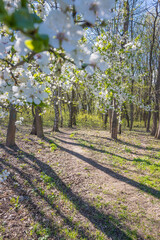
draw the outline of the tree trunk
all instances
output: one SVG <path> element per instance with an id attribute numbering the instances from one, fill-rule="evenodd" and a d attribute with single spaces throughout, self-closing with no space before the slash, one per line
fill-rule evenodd
<path id="1" fill-rule="evenodd" d="M 158 128 L 155 135 L 155 138 L 160 139 L 160 120 L 159 118 L 159 123 Z"/>
<path id="2" fill-rule="evenodd" d="M 104 119 L 104 123 L 105 131 L 107 129 L 107 125 L 108 117 L 108 113 L 105 113 Z"/>
<path id="3" fill-rule="evenodd" d="M 149 63 L 149 90 L 148 94 L 149 98 L 148 105 L 151 105 L 151 100 L 152 96 L 151 95 L 153 76 L 153 71 L 152 67 L 153 55 L 154 46 L 156 35 L 156 25 L 159 14 L 158 11 L 158 3 L 157 1 L 156 10 L 156 14 L 153 24 L 153 28 L 152 39 L 150 52 Z M 149 111 L 148 116 L 146 131 L 149 132 L 150 128 L 151 112 L 152 111 Z"/>
<path id="4" fill-rule="evenodd" d="M 61 93 L 61 87 L 58 88 L 59 94 L 60 99 L 59 104 L 60 118 L 60 127 L 63 127 L 63 119 L 62 110 L 62 106 Z"/>
<path id="5" fill-rule="evenodd" d="M 84 91 L 83 95 L 82 104 L 82 110 L 87 111 L 87 95 L 85 91 Z"/>
<path id="6" fill-rule="evenodd" d="M 133 119 L 134 110 L 134 106 L 132 102 L 130 105 L 130 131 L 132 131 L 134 118 Z"/>
<path id="7" fill-rule="evenodd" d="M 130 122 L 128 112 L 125 104 L 123 104 L 125 117 L 127 121 L 127 127 L 130 127 Z"/>
<path id="8" fill-rule="evenodd" d="M 118 122 L 116 108 L 117 110 L 116 101 L 114 98 L 114 108 L 112 114 L 112 118 L 111 133 L 111 138 L 116 139 L 117 139 L 118 127 Z"/>
<path id="9" fill-rule="evenodd" d="M 157 129 L 158 116 L 159 114 L 158 107 L 156 104 L 155 109 L 155 111 L 153 113 L 153 123 L 151 133 L 152 136 L 155 136 Z"/>
<path id="10" fill-rule="evenodd" d="M 41 114 L 41 107 L 37 106 L 35 110 L 36 122 L 37 136 L 41 138 L 44 136 L 43 131 L 43 127 L 42 118 L 40 114 Z"/>
<path id="11" fill-rule="evenodd" d="M 72 103 L 70 103 L 68 107 L 69 107 L 69 118 L 68 127 L 71 128 L 72 128 L 73 122 L 73 118 L 72 113 L 73 115 L 72 108 Z"/>
<path id="12" fill-rule="evenodd" d="M 75 91 L 72 87 L 72 92 L 71 99 L 70 103 L 68 107 L 69 107 L 69 120 L 68 127 L 72 128 L 73 125 L 76 125 L 76 116 L 77 110 L 75 100 Z M 69 100 L 69 95 L 68 98 Z"/>
<path id="13" fill-rule="evenodd" d="M 77 112 L 76 99 L 76 94 L 74 89 L 72 89 L 72 105 L 73 119 L 73 125 L 77 126 L 76 125 L 76 118 Z"/>
<path id="14" fill-rule="evenodd" d="M 143 115 L 144 125 L 145 129 L 147 125 L 147 112 L 145 110 Z"/>
<path id="15" fill-rule="evenodd" d="M 118 130 L 118 134 L 121 134 L 122 132 L 122 127 L 121 120 L 122 122 L 122 117 L 123 116 L 119 115 L 119 119 Z"/>
<path id="16" fill-rule="evenodd" d="M 110 128 L 110 134 L 112 130 L 112 110 L 110 108 L 108 112 L 109 116 L 109 120 Z"/>
<path id="17" fill-rule="evenodd" d="M 54 92 L 54 107 L 55 115 L 54 122 L 53 131 L 58 132 L 59 130 L 59 114 L 58 99 L 58 89 L 55 89 Z"/>
<path id="18" fill-rule="evenodd" d="M 29 134 L 36 135 L 37 135 L 37 131 L 36 122 L 36 117 L 34 109 L 34 105 L 32 103 L 32 115 L 34 119 L 33 120 L 31 133 Z"/>
<path id="19" fill-rule="evenodd" d="M 146 132 L 150 132 L 150 127 L 151 115 L 151 111 L 148 112 L 147 124 L 146 128 Z M 150 103 L 151 103 L 151 102 L 150 101 Z"/>
<path id="20" fill-rule="evenodd" d="M 30 134 L 33 135 L 37 135 L 37 130 L 36 121 L 36 117 L 35 115 L 33 121 L 32 125 L 32 129 Z"/>
<path id="21" fill-rule="evenodd" d="M 135 0 L 132 1 L 131 17 L 131 41 L 133 41 L 134 30 L 133 25 L 134 16 L 133 12 L 135 7 Z M 130 131 L 132 131 L 134 118 L 134 106 L 132 101 L 130 104 L 130 127 L 129 125 Z M 131 83 L 131 93 L 133 96 L 134 92 L 134 65 L 133 54 L 132 57 L 132 61 L 131 65 L 132 77 L 133 77 Z"/>
<path id="22" fill-rule="evenodd" d="M 9 120 L 7 132 L 6 142 L 6 146 L 11 147 L 15 145 L 15 141 L 16 129 L 16 124 L 15 126 L 16 120 L 16 110 L 12 104 L 10 107 L 10 111 Z"/>
<path id="23" fill-rule="evenodd" d="M 156 90 L 156 100 L 158 104 L 157 106 L 159 106 L 160 104 L 160 56 L 159 54 L 159 59 L 158 72 L 157 77 L 156 88 L 155 86 Z M 159 118 L 159 123 L 155 136 L 157 139 L 160 139 L 160 116 Z"/>

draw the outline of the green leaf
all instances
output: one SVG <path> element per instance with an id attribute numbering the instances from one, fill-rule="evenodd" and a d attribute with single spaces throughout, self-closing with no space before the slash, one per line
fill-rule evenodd
<path id="1" fill-rule="evenodd" d="M 37 23 L 41 23 L 42 21 L 37 15 L 33 13 L 29 13 L 29 12 L 27 8 L 23 8 L 16 10 L 10 17 L 10 19 L 8 19 L 8 25 L 12 28 L 17 30 L 21 30 L 25 32 L 29 33 L 34 30 L 35 30 L 35 28 L 34 24 Z"/>
<path id="2" fill-rule="evenodd" d="M 0 0 L 0 21 L 4 21 L 4 19 L 7 15 L 7 11 L 5 9 L 3 0 Z"/>
<path id="3" fill-rule="evenodd" d="M 25 45 L 31 50 L 36 52 L 40 52 L 46 50 L 47 50 L 49 42 L 49 39 L 47 35 L 37 35 L 37 37 L 36 35 L 37 39 L 27 40 L 25 41 Z"/>

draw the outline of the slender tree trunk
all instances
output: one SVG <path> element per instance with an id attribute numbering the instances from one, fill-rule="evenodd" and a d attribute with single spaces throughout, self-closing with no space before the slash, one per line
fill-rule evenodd
<path id="1" fill-rule="evenodd" d="M 145 129 L 147 125 L 147 112 L 145 110 L 143 115 L 144 125 Z"/>
<path id="2" fill-rule="evenodd" d="M 41 115 L 40 115 L 42 111 L 41 112 L 41 107 L 37 106 L 35 110 L 36 120 L 36 126 L 37 132 L 37 136 L 41 138 L 44 136 L 43 130 L 43 126 L 42 119 Z"/>
<path id="3" fill-rule="evenodd" d="M 135 0 L 132 1 L 131 17 L 131 41 L 133 41 L 134 30 L 133 26 L 134 14 L 133 14 L 135 6 Z M 130 131 L 132 131 L 134 118 L 134 106 L 132 101 L 130 104 L 130 127 L 129 125 Z M 132 74 L 131 89 L 131 93 L 133 96 L 134 92 L 134 70 L 133 57 L 132 55 L 132 59 L 131 68 Z"/>
<path id="4" fill-rule="evenodd" d="M 134 106 L 132 102 L 130 105 L 130 131 L 132 131 L 134 118 L 133 119 L 134 113 Z"/>
<path id="5" fill-rule="evenodd" d="M 77 111 L 75 101 L 75 91 L 72 87 L 71 99 L 70 103 L 68 107 L 69 107 L 69 120 L 68 127 L 72 128 L 73 125 L 76 125 L 76 115 Z M 68 98 L 69 100 L 69 95 Z"/>
<path id="6" fill-rule="evenodd" d="M 76 94 L 74 89 L 72 89 L 72 106 L 73 118 L 73 122 L 72 120 L 73 124 L 74 125 L 76 126 L 76 118 L 77 112 L 76 99 Z"/>
<path id="7" fill-rule="evenodd" d="M 85 91 L 84 91 L 83 95 L 82 104 L 82 109 L 85 111 L 87 111 L 87 95 Z"/>
<path id="8" fill-rule="evenodd" d="M 54 107 L 55 115 L 54 122 L 53 131 L 58 132 L 59 130 L 59 114 L 58 99 L 58 89 L 55 89 L 54 92 Z"/>
<path id="9" fill-rule="evenodd" d="M 156 89 L 156 99 L 159 106 L 160 104 L 160 56 L 159 54 L 159 59 L 158 72 L 157 76 Z M 159 122 L 158 127 L 156 131 L 155 137 L 158 139 L 160 139 L 160 116 L 159 118 Z"/>
<path id="10" fill-rule="evenodd" d="M 69 118 L 68 127 L 71 128 L 72 128 L 73 124 L 73 114 L 72 109 L 73 111 L 72 107 L 72 103 L 70 103 L 68 107 L 69 107 Z"/>
<path id="11" fill-rule="evenodd" d="M 129 2 L 130 1 L 126 0 L 124 2 L 124 10 L 125 8 L 124 14 L 124 18 L 123 33 L 123 40 L 121 46 L 123 50 L 124 48 L 124 47 L 127 41 L 128 36 L 127 36 L 129 25 L 129 19 L 130 13 Z M 120 135 L 122 132 L 121 119 L 122 117 L 121 112 L 119 116 L 118 130 L 117 130 Z M 122 78 L 122 83 L 124 80 L 122 76 Z M 115 120 L 116 122 L 117 120 L 116 121 L 117 116 L 116 115 Z M 122 113 L 122 109 L 121 107 L 121 111 Z M 112 119 L 112 123 L 113 125 L 113 121 Z M 114 138 L 117 139 L 117 138 L 118 137 Z M 113 116 L 115 115 L 114 113 Z"/>
<path id="12" fill-rule="evenodd" d="M 156 10 L 156 14 L 153 24 L 153 28 L 152 39 L 150 52 L 149 63 L 149 93 L 148 91 L 149 100 L 148 104 L 151 105 L 151 93 L 152 85 L 153 71 L 152 66 L 153 56 L 153 52 L 155 40 L 156 34 L 156 26 L 159 13 L 158 12 L 158 3 L 157 1 Z M 150 130 L 150 125 L 151 115 L 151 111 L 148 112 L 148 117 L 146 131 L 149 132 Z"/>
<path id="13" fill-rule="evenodd" d="M 36 117 L 34 109 L 34 107 L 32 104 L 32 115 L 34 119 L 33 120 L 31 133 L 29 134 L 36 135 L 37 135 L 37 131 L 36 122 Z"/>
<path id="14" fill-rule="evenodd" d="M 61 87 L 59 87 L 58 90 L 60 99 L 59 104 L 60 120 L 60 127 L 63 127 L 63 119 L 62 110 L 62 106 L 61 93 Z"/>
<path id="15" fill-rule="evenodd" d="M 73 106 L 74 104 L 73 109 L 73 125 L 77 126 L 75 125 L 77 125 L 76 120 L 76 116 L 77 110 L 74 102 Z"/>
<path id="16" fill-rule="evenodd" d="M 122 117 L 120 113 L 119 118 L 118 130 L 118 134 L 121 134 L 122 132 L 122 125 L 121 120 L 122 122 Z"/>
<path id="17" fill-rule="evenodd" d="M 116 139 L 117 139 L 118 127 L 118 122 L 116 109 L 117 109 L 116 101 L 115 98 L 113 103 L 114 105 L 114 109 L 112 113 L 112 119 L 111 134 L 111 138 Z"/>
<path id="18" fill-rule="evenodd" d="M 151 111 L 149 111 L 148 114 L 147 123 L 146 128 L 146 132 L 150 132 L 150 127 L 151 115 Z M 151 104 L 151 101 L 150 102 Z"/>
<path id="19" fill-rule="evenodd" d="M 16 129 L 16 124 L 15 126 L 16 120 L 16 110 L 12 104 L 11 103 L 10 110 L 9 120 L 7 132 L 6 142 L 6 146 L 11 147 L 15 145 L 15 141 Z"/>
<path id="20" fill-rule="evenodd" d="M 110 108 L 108 112 L 109 116 L 109 120 L 110 130 L 110 134 L 112 130 L 112 110 Z"/>
<path id="21" fill-rule="evenodd" d="M 140 110 L 140 123 L 143 119 L 143 112 L 144 111 Z"/>
<path id="22" fill-rule="evenodd" d="M 106 131 L 107 128 L 108 117 L 108 113 L 105 113 L 104 120 L 104 125 Z"/>
<path id="23" fill-rule="evenodd" d="M 127 109 L 125 104 L 123 104 L 125 117 L 127 121 L 127 127 L 130 127 L 130 121 Z"/>

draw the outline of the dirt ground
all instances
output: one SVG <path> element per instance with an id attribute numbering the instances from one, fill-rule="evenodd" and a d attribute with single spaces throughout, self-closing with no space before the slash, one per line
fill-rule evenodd
<path id="1" fill-rule="evenodd" d="M 6 182 L 2 183 L 0 189 L 0 239 L 11 239 L 15 240 L 22 239 L 44 239 L 83 239 L 92 240 L 96 239 L 117 240 L 141 239 L 146 240 L 160 240 L 160 183 L 159 179 L 160 157 L 159 141 L 154 139 L 142 131 L 138 132 L 138 130 L 131 133 L 126 132 L 121 135 L 118 141 L 113 141 L 108 132 L 100 130 L 61 129 L 59 133 L 54 133 L 49 129 L 45 129 L 45 137 L 41 139 L 28 134 L 29 129 L 21 128 L 17 133 L 17 146 L 13 149 L 5 147 L 5 129 L 1 129 L 0 160 L 0 172 L 5 168 L 11 173 Z"/>

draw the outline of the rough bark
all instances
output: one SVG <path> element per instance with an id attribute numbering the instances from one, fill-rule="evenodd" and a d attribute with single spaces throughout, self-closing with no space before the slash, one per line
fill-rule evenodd
<path id="1" fill-rule="evenodd" d="M 82 110 L 87 111 L 87 96 L 85 91 L 84 90 L 82 101 Z"/>
<path id="2" fill-rule="evenodd" d="M 151 97 L 152 99 L 151 93 L 153 77 L 153 71 L 152 67 L 153 55 L 153 51 L 155 42 L 156 34 L 156 27 L 158 16 L 159 15 L 158 12 L 158 4 L 157 2 L 156 9 L 156 14 L 153 24 L 153 26 L 152 39 L 150 52 L 149 61 L 149 86 L 148 95 L 149 97 L 148 104 L 151 105 Z M 151 112 L 150 110 L 148 113 L 148 117 L 147 122 L 146 131 L 149 132 L 150 130 L 151 113 Z"/>
<path id="3" fill-rule="evenodd" d="M 32 129 L 30 134 L 35 135 L 37 135 L 37 130 L 36 121 L 36 117 L 35 115 L 33 121 L 32 125 Z"/>
<path id="4" fill-rule="evenodd" d="M 54 122 L 53 131 L 58 132 L 59 130 L 59 113 L 58 98 L 58 89 L 55 89 L 54 92 L 54 107 L 55 115 Z"/>
<path id="5" fill-rule="evenodd" d="M 76 98 L 75 91 L 73 88 L 72 90 L 70 104 L 68 105 L 69 109 L 69 118 L 68 127 L 72 128 L 73 125 L 76 125 L 76 118 L 77 110 L 75 100 L 76 102 L 75 96 Z M 69 95 L 68 98 L 69 100 Z"/>
<path id="6" fill-rule="evenodd" d="M 41 138 L 44 136 L 43 129 L 43 127 L 42 118 L 40 114 L 41 114 L 41 107 L 37 106 L 35 110 L 36 122 L 37 136 Z"/>
<path id="7" fill-rule="evenodd" d="M 121 134 L 122 132 L 122 125 L 121 120 L 122 122 L 122 117 L 120 113 L 119 118 L 118 130 L 118 134 Z"/>
<path id="8" fill-rule="evenodd" d="M 111 134 L 112 126 L 112 110 L 110 108 L 108 112 L 109 116 L 109 122 L 110 128 L 110 132 Z"/>
<path id="9" fill-rule="evenodd" d="M 32 114 L 33 118 L 32 129 L 30 134 L 35 135 L 37 135 L 37 131 L 36 122 L 36 117 L 34 109 L 34 107 L 32 104 Z"/>
<path id="10" fill-rule="evenodd" d="M 130 131 L 132 131 L 134 119 L 134 107 L 133 103 L 130 103 Z M 132 93 L 133 95 L 133 92 Z"/>
<path id="11" fill-rule="evenodd" d="M 160 119 L 159 122 L 157 130 L 155 136 L 155 138 L 160 139 Z"/>
<path id="12" fill-rule="evenodd" d="M 151 111 L 148 112 L 148 117 L 146 127 L 146 132 L 150 132 L 150 128 L 151 116 Z M 150 100 L 150 102 L 149 105 L 151 102 Z"/>
<path id="13" fill-rule="evenodd" d="M 73 125 L 77 126 L 76 125 L 76 118 L 77 112 L 76 99 L 76 94 L 74 89 L 72 89 L 72 105 L 73 119 Z"/>
<path id="14" fill-rule="evenodd" d="M 134 105 L 132 101 L 130 104 L 130 124 L 129 128 L 131 132 L 132 131 L 134 118 Z M 133 14 L 135 6 L 135 0 L 132 1 L 131 17 L 131 41 L 133 41 L 134 30 L 133 26 L 133 22 L 134 14 Z M 131 89 L 131 95 L 135 94 L 134 93 L 134 62 L 132 57 L 131 69 L 132 73 Z"/>
<path id="15" fill-rule="evenodd" d="M 108 113 L 105 113 L 104 120 L 104 125 L 106 131 L 107 128 L 108 117 Z"/>
<path id="16" fill-rule="evenodd" d="M 60 99 L 59 104 L 60 120 L 60 127 L 63 127 L 63 119 L 62 110 L 62 106 L 61 93 L 61 88 L 60 86 L 58 90 Z"/>
<path id="17" fill-rule="evenodd" d="M 118 122 L 116 109 L 117 109 L 116 101 L 114 98 L 114 104 L 113 102 L 114 106 L 114 109 L 112 113 L 112 118 L 111 133 L 111 138 L 116 139 L 117 139 L 118 129 Z"/>
<path id="18" fill-rule="evenodd" d="M 16 129 L 16 124 L 15 126 L 16 118 L 16 110 L 12 104 L 10 107 L 10 111 L 9 120 L 7 132 L 6 142 L 6 146 L 11 147 L 15 145 L 15 141 Z"/>
<path id="19" fill-rule="evenodd" d="M 159 59 L 158 72 L 157 76 L 156 89 L 156 97 L 158 104 L 159 107 L 160 105 L 160 57 L 159 55 Z M 158 127 L 156 131 L 155 137 L 158 139 L 160 139 L 160 116 L 159 118 L 159 122 Z"/>
<path id="20" fill-rule="evenodd" d="M 159 117 L 159 98 L 160 92 L 159 94 L 160 88 L 160 57 L 159 55 L 158 67 L 158 71 L 157 78 L 155 86 L 155 105 L 153 115 L 153 122 L 151 134 L 153 136 L 155 136 L 157 131 L 157 127 L 158 127 L 157 125 Z"/>
<path id="21" fill-rule="evenodd" d="M 125 104 L 123 104 L 124 110 L 124 114 L 127 121 L 127 127 L 130 127 L 130 121 L 127 109 Z"/>
<path id="22" fill-rule="evenodd" d="M 151 133 L 152 136 L 155 136 L 157 130 L 157 126 L 159 111 L 158 110 L 158 106 L 156 103 L 155 108 L 153 114 L 153 123 Z"/>
<path id="23" fill-rule="evenodd" d="M 72 110 L 72 103 L 70 103 L 68 107 L 69 107 L 69 118 L 68 127 L 71 128 L 72 128 L 73 124 L 73 118 L 72 113 L 73 115 Z"/>

